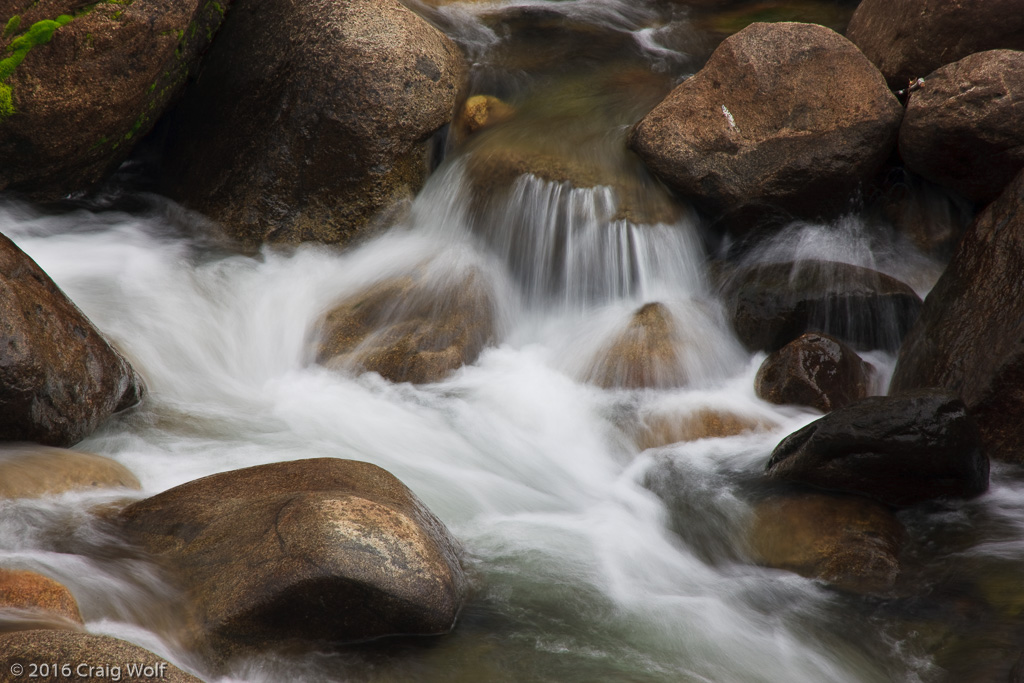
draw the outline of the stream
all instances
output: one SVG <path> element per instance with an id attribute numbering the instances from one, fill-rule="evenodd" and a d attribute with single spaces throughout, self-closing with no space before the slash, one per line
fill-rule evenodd
<path id="1" fill-rule="evenodd" d="M 516 109 L 513 117 L 460 140 L 453 130 L 429 182 L 389 231 L 344 250 L 310 244 L 241 255 L 217 238 L 204 218 L 146 190 L 144 161 L 131 161 L 101 193 L 48 207 L 0 199 L 0 230 L 35 260 L 138 369 L 149 391 L 143 405 L 114 417 L 75 449 L 106 455 L 127 466 L 142 481 L 142 492 L 75 492 L 48 499 L 0 500 L 0 563 L 49 575 L 71 588 L 90 631 L 136 642 L 207 681 L 579 681 L 846 682 L 1003 680 L 1024 645 L 1024 478 L 1019 468 L 993 463 L 991 490 L 975 500 L 932 503 L 899 512 L 910 538 L 893 594 L 857 597 L 795 574 L 753 565 L 746 539 L 771 449 L 788 434 L 820 416 L 812 409 L 768 404 L 754 396 L 754 376 L 765 354 L 747 352 L 734 337 L 717 295 L 711 257 L 736 251 L 668 193 L 624 147 L 629 127 L 706 59 L 732 15 L 702 13 L 684 3 L 577 0 L 435 5 L 409 2 L 461 45 L 470 60 L 472 92 L 496 95 Z M 152 564 L 122 548 L 93 514 L 95 507 L 151 495 L 203 476 L 247 466 L 314 457 L 357 458 L 386 468 L 413 490 L 464 545 L 471 593 L 451 635 L 315 652 L 272 652 L 234 660 L 220 673 L 184 646 L 175 592 Z M 333 303 L 384 278 L 422 269 L 441 286 L 476 271 L 497 300 L 500 339 L 473 364 L 432 385 L 392 384 L 375 374 L 349 375 L 314 365 L 317 322 Z M 747 263 L 819 258 L 871 267 L 901 279 L 925 295 L 944 265 L 868 214 L 854 212 L 831 224 L 794 224 L 733 258 Z M 687 385 L 680 389 L 610 390 L 587 383 L 588 362 L 623 329 L 640 305 L 657 301 L 678 319 Z M 640 449 L 630 426 L 703 411 L 735 413 L 757 427 L 739 434 Z M 493 168 L 509 156 L 537 165 L 538 172 L 499 183 Z M 861 354 L 878 369 L 874 393 L 883 394 L 896 357 L 880 350 Z M 787 3 L 827 17 L 848 17 L 855 3 Z M 592 181 L 569 182 L 584 167 Z"/>

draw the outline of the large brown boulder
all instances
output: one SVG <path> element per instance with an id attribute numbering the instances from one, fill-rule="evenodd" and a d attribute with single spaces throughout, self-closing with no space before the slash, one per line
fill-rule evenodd
<path id="1" fill-rule="evenodd" d="M 890 387 L 892 393 L 923 387 L 945 387 L 959 394 L 978 423 L 986 452 L 995 459 L 1024 463 L 1024 280 L 1020 277 L 1024 270 L 1024 174 L 1023 170 L 996 201 L 983 210 L 964 236 L 947 268 L 927 297 L 920 316 L 902 345 Z"/>
<path id="2" fill-rule="evenodd" d="M 859 348 L 876 348 L 895 350 L 916 318 L 922 301 L 909 286 L 887 275 L 870 269 L 838 262 L 818 261 L 797 261 L 747 266 L 731 274 L 724 283 L 722 295 L 738 338 L 750 350 L 776 351 L 806 332 L 823 332 Z"/>
<path id="3" fill-rule="evenodd" d="M 972 201 L 986 203 L 994 200 L 1024 166 L 1024 64 L 1024 51 L 992 50 L 971 55 L 934 71 L 910 97 L 900 131 L 899 150 L 907 167 L 924 177 Z"/>
<path id="4" fill-rule="evenodd" d="M 899 554 L 906 540 L 906 531 L 896 517 L 883 505 L 865 498 L 815 494 L 802 494 L 769 499 L 757 506 L 749 540 L 755 561 L 766 566 L 792 571 L 806 577 L 823 580 L 842 590 L 858 593 L 879 593 L 892 588 L 900 571 Z"/>
<path id="5" fill-rule="evenodd" d="M 126 507 L 118 517 L 130 539 L 162 560 L 192 598 L 198 623 L 215 647 L 262 646 L 276 642 L 300 640 L 323 642 L 356 641 L 390 635 L 442 634 L 451 630 L 462 603 L 466 585 L 459 557 L 459 544 L 415 495 L 390 473 L 370 463 L 328 458 L 320 458 L 259 466 L 218 474 L 191 482 Z"/>
<path id="6" fill-rule="evenodd" d="M 40 268 L 10 240 L 0 234 L 0 441 L 31 441 L 58 446 L 73 445 L 87 436 L 110 414 L 138 402 L 142 391 L 141 381 L 126 360 L 108 344 L 101 334 Z"/>
<path id="7" fill-rule="evenodd" d="M 973 497 L 988 489 L 989 461 L 981 449 L 977 425 L 955 394 L 940 390 L 920 390 L 894 396 L 867 398 L 832 412 L 788 436 L 777 445 L 765 467 L 770 478 L 806 484 L 823 489 L 869 496 L 889 505 L 910 505 L 939 497 Z"/>
<path id="8" fill-rule="evenodd" d="M 228 233 L 244 243 L 317 241 L 341 243 L 354 237 L 385 210 L 415 193 L 426 179 L 432 135 L 452 120 L 465 73 L 462 54 L 448 38 L 395 0 L 311 0 L 247 0 L 234 6 L 181 108 L 164 151 L 164 188 L 172 197 L 222 223 Z"/>
<path id="9" fill-rule="evenodd" d="M 676 329 L 677 322 L 665 305 L 658 303 L 647 303 L 635 312 L 624 330 L 592 360 L 585 376 L 587 380 L 604 388 L 671 388 L 685 385 L 688 379 L 681 354 L 681 340 Z"/>
<path id="10" fill-rule="evenodd" d="M 1018 0 L 914 0 L 862 0 L 850 20 L 845 34 L 881 70 L 893 91 L 906 88 L 909 82 L 926 76 L 939 67 L 977 52 L 994 49 L 1024 49 L 1024 16 Z"/>
<path id="11" fill-rule="evenodd" d="M 89 453 L 25 444 L 17 444 L 0 449 L 0 498 L 24 498 L 58 494 L 66 491 L 99 488 L 123 488 L 140 489 L 141 485 L 135 476 L 125 467 L 112 459 Z"/>
<path id="12" fill-rule="evenodd" d="M 9 27 L 0 42 L 0 104 L 0 188 L 20 192 L 34 199 L 53 200 L 94 185 L 126 159 L 134 144 L 151 129 L 169 103 L 179 94 L 187 76 L 219 26 L 231 1 L 167 0 L 85 3 L 74 0 L 5 0 L 0 3 L 0 25 Z"/>
<path id="13" fill-rule="evenodd" d="M 876 70 L 851 42 L 825 27 L 796 23 L 755 23 L 724 41 L 698 73 L 681 84 L 633 128 L 628 142 L 654 173 L 676 191 L 693 200 L 713 215 L 731 214 L 727 224 L 740 230 L 751 226 L 749 220 L 767 212 L 802 217 L 832 216 L 848 209 L 848 201 L 861 183 L 873 177 L 894 148 L 903 110 Z"/>
<path id="14" fill-rule="evenodd" d="M 160 657 L 134 644 L 107 636 L 74 631 L 48 630 L 31 630 L 0 635 L 0 683 L 15 683 L 31 679 L 51 681 L 80 679 L 86 680 L 158 680 L 170 683 L 202 683 L 199 679 L 170 664 Z"/>
<path id="15" fill-rule="evenodd" d="M 475 270 L 453 280 L 434 278 L 422 271 L 380 282 L 345 299 L 329 311 L 321 322 L 316 357 L 318 363 L 335 370 L 354 372 L 373 371 L 393 382 L 426 383 L 440 381 L 460 367 L 475 362 L 482 350 L 495 339 L 497 318 L 494 299 L 483 274 Z"/>
<path id="16" fill-rule="evenodd" d="M 828 335 L 808 332 L 767 357 L 759 369 L 755 378 L 755 391 L 758 397 L 773 403 L 805 405 L 826 413 L 867 396 L 872 368 L 844 343 Z"/>
<path id="17" fill-rule="evenodd" d="M 54 580 L 34 572 L 8 569 L 0 569 L 0 609 L 12 608 L 33 613 L 43 613 L 56 616 L 67 621 L 70 625 L 83 623 L 76 600 L 65 586 Z"/>

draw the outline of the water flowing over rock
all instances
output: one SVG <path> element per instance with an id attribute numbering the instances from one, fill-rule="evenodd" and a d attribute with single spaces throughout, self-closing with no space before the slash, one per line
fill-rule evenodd
<path id="1" fill-rule="evenodd" d="M 11 608 L 31 612 L 41 612 L 67 620 L 71 624 L 83 624 L 77 603 L 67 588 L 54 580 L 34 572 L 0 568 L 0 611 Z"/>
<path id="2" fill-rule="evenodd" d="M 742 415 L 731 411 L 708 408 L 701 408 L 690 412 L 658 412 L 643 415 L 641 421 L 625 426 L 640 450 L 656 448 L 674 443 L 710 438 L 722 438 L 748 432 L 768 429 L 775 425 L 761 418 Z"/>
<path id="3" fill-rule="evenodd" d="M 59 494 L 67 491 L 100 488 L 121 488 L 140 489 L 141 485 L 135 476 L 121 464 L 109 458 L 89 453 L 38 446 L 31 444 L 16 444 L 0 448 L 0 498 L 24 498 Z"/>
<path id="4" fill-rule="evenodd" d="M 587 380 L 604 388 L 671 388 L 685 385 L 688 380 L 680 355 L 679 346 L 681 342 L 675 330 L 676 322 L 667 307 L 659 303 L 648 303 L 636 311 L 625 330 L 592 362 L 586 376 Z"/>
<path id="5" fill-rule="evenodd" d="M 125 530 L 133 540 L 163 560 L 193 598 L 199 623 L 215 647 L 258 646 L 295 639 L 320 642 L 358 641 L 390 635 L 440 635 L 452 629 L 467 586 L 459 558 L 460 547 L 444 526 L 395 476 L 369 463 L 329 458 L 319 458 L 252 467 L 201 478 L 129 506 L 119 516 Z"/>
<path id="6" fill-rule="evenodd" d="M 0 234 L 0 318 L 3 322 L 0 359 L 0 441 L 32 441 L 57 446 L 73 445 L 94 431 L 101 422 L 114 412 L 138 403 L 143 389 L 141 381 L 127 361 L 111 347 L 98 331 L 40 268 L 8 239 Z"/>
<path id="7" fill-rule="evenodd" d="M 865 498 L 815 494 L 802 494 L 770 499 L 758 505 L 750 535 L 750 544 L 756 561 L 764 565 L 792 571 L 804 576 L 823 580 L 842 590 L 857 593 L 880 593 L 892 588 L 900 570 L 898 557 L 906 539 L 906 532 L 900 522 L 885 506 Z"/>
<path id="8" fill-rule="evenodd" d="M 165 149 L 164 186 L 172 196 L 222 223 L 229 234 L 244 243 L 317 241 L 342 243 L 371 228 L 376 217 L 419 190 L 427 174 L 432 135 L 453 119 L 456 101 L 466 75 L 462 55 L 452 41 L 394 0 L 311 1 L 269 0 L 241 2 L 234 8 L 186 98 Z"/>
<path id="9" fill-rule="evenodd" d="M 911 81 L 928 76 L 935 69 L 977 52 L 995 49 L 1024 49 L 1024 14 L 1017 0 L 963 0 L 956 2 L 945 0 L 862 0 L 850 20 L 846 34 L 881 71 L 893 90 L 905 89 Z"/>
<path id="10" fill-rule="evenodd" d="M 481 351 L 497 337 L 495 301 L 481 272 L 472 272 L 440 281 L 420 273 L 384 281 L 354 295 L 334 307 L 322 320 L 316 357 L 318 363 L 337 370 L 358 372 L 373 371 L 394 382 L 426 383 L 439 381 L 461 366 L 475 362 Z"/>
<path id="11" fill-rule="evenodd" d="M 772 403 L 805 405 L 827 413 L 867 396 L 872 368 L 844 343 L 828 335 L 807 333 L 767 357 L 755 376 L 755 389 L 757 396 Z"/>
<path id="12" fill-rule="evenodd" d="M 131 2 L 82 3 L 71 0 L 13 0 L 3 3 L 0 23 L 9 26 L 0 42 L 3 59 L 0 68 L 0 190 L 12 190 L 39 200 L 52 200 L 90 188 L 125 160 L 136 142 L 144 136 L 179 92 L 220 24 L 231 0 L 212 2 L 196 0 L 135 0 Z"/>
<path id="13" fill-rule="evenodd" d="M 808 217 L 836 215 L 848 209 L 848 198 L 881 167 L 895 145 L 902 109 L 875 68 L 849 41 L 825 27 L 793 23 L 755 23 L 724 41 L 699 73 L 685 81 L 635 126 L 628 142 L 657 176 L 682 195 L 692 199 L 714 216 L 729 214 L 728 226 L 747 230 L 763 214 Z"/>
<path id="14" fill-rule="evenodd" d="M 834 411 L 788 436 L 774 449 L 766 468 L 770 478 L 802 483 L 824 489 L 868 496 L 890 505 L 909 505 L 940 497 L 973 497 L 988 489 L 989 461 L 981 449 L 977 425 L 955 394 L 941 390 L 919 390 L 894 396 L 868 398 Z"/>
<path id="15" fill-rule="evenodd" d="M 996 201 L 981 213 L 961 241 L 948 267 L 927 297 L 918 320 L 902 345 L 889 390 L 893 393 L 921 387 L 944 387 L 959 394 L 978 423 L 986 452 L 995 459 L 1024 463 L 1024 284 L 1020 276 L 1024 269 L 1024 172 L 1020 173 Z"/>
<path id="16" fill-rule="evenodd" d="M 909 286 L 877 271 L 842 263 L 823 261 L 801 261 L 747 266 L 729 277 L 722 291 L 735 331 L 741 342 L 751 350 L 776 351 L 805 332 L 822 332 L 836 337 L 858 348 L 898 349 L 904 335 L 916 319 L 922 302 Z"/>
<path id="17" fill-rule="evenodd" d="M 899 147 L 901 156 L 909 169 L 971 201 L 987 203 L 995 199 L 1024 166 L 1024 130 L 1020 124 L 1024 119 L 1024 51 L 992 50 L 971 55 L 934 71 L 910 97 L 900 133 Z"/>
<path id="18" fill-rule="evenodd" d="M 0 669 L 4 681 L 30 680 L 34 672 L 39 680 L 63 680 L 72 679 L 95 680 L 158 680 L 170 683 L 203 683 L 199 679 L 170 664 L 160 657 L 136 645 L 112 637 L 73 631 L 33 630 L 0 635 Z M 59 673 L 50 676 L 54 666 Z M 21 675 L 7 674 L 21 670 Z M 16 665 L 22 669 L 12 669 Z"/>

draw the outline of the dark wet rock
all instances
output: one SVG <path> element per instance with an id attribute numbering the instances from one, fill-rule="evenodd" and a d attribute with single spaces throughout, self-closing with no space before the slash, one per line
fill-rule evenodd
<path id="1" fill-rule="evenodd" d="M 426 383 L 440 381 L 460 367 L 475 362 L 482 350 L 496 338 L 497 315 L 493 298 L 484 276 L 479 271 L 472 271 L 464 276 L 444 281 L 437 281 L 417 273 L 380 282 L 340 302 L 322 320 L 316 356 L 317 362 L 332 369 L 351 372 L 376 372 L 392 382 Z"/>
<path id="2" fill-rule="evenodd" d="M 810 493 L 768 499 L 757 506 L 749 538 L 755 561 L 766 566 L 792 571 L 806 577 L 823 580 L 842 590 L 857 593 L 879 593 L 891 589 L 900 571 L 899 555 L 907 536 L 902 524 L 884 505 L 861 497 L 816 494 Z"/>
<path id="3" fill-rule="evenodd" d="M 681 341 L 675 328 L 677 323 L 667 307 L 659 303 L 647 303 L 635 312 L 626 328 L 592 361 L 586 373 L 586 380 L 605 388 L 671 388 L 685 385 L 688 379 L 680 354 Z"/>
<path id="4" fill-rule="evenodd" d="M 772 354 L 762 363 L 755 378 L 755 390 L 758 397 L 776 404 L 792 404 L 808 406 L 827 413 L 867 396 L 872 368 L 844 343 L 830 336 L 816 333 L 807 333 Z"/>
<path id="5" fill-rule="evenodd" d="M 842 263 L 821 261 L 801 261 L 748 266 L 730 275 L 725 284 L 723 294 L 736 333 L 741 342 L 751 350 L 776 351 L 805 332 L 819 332 L 831 335 L 858 348 L 897 349 L 903 337 L 916 318 L 922 301 L 909 286 L 877 271 Z"/>
<path id="6" fill-rule="evenodd" d="M 842 2 L 823 2 L 819 0 L 760 0 L 752 2 L 724 2 L 720 0 L 704 0 L 697 2 L 686 0 L 684 4 L 695 7 L 697 11 L 694 21 L 698 26 L 722 38 L 735 33 L 755 22 L 798 22 L 822 25 L 839 32 L 844 32 L 854 8 Z M 730 9 L 728 5 L 739 5 Z"/>
<path id="7" fill-rule="evenodd" d="M 66 674 L 64 669 L 56 676 L 41 676 L 39 680 L 81 679 L 86 680 L 113 679 L 115 669 L 122 680 L 157 680 L 169 683 L 202 683 L 199 679 L 179 669 L 160 657 L 136 645 L 112 637 L 73 631 L 47 630 L 30 630 L 0 635 L 0 680 L 12 683 L 29 679 L 32 672 L 39 674 L 43 664 L 68 665 L 70 673 Z M 22 666 L 23 673 L 19 676 L 10 673 L 14 664 Z M 128 665 L 138 666 L 140 670 L 137 675 L 129 675 Z M 36 669 L 30 668 L 30 664 L 36 665 Z"/>
<path id="8" fill-rule="evenodd" d="M 879 192 L 869 210 L 873 215 L 890 224 L 924 253 L 933 257 L 943 264 L 948 263 L 958 243 L 974 218 L 975 212 L 969 202 L 908 171 L 904 168 L 893 170 L 879 186 Z"/>
<path id="9" fill-rule="evenodd" d="M 121 464 L 111 459 L 90 453 L 39 446 L 32 444 L 16 444 L 0 448 L 0 498 L 24 498 L 58 494 L 68 491 L 107 488 L 121 488 L 140 489 L 141 485 L 135 476 Z"/>
<path id="10" fill-rule="evenodd" d="M 900 131 L 899 150 L 907 167 L 924 177 L 972 201 L 986 203 L 995 199 L 1024 166 L 1024 130 L 1021 125 L 1024 115 L 1024 51 L 994 50 L 975 54 L 941 68 L 929 75 L 921 87 L 911 94 Z"/>
<path id="11" fill-rule="evenodd" d="M 40 268 L 10 240 L 0 234 L 0 350 L 0 441 L 31 441 L 58 446 L 73 445 L 92 433 L 110 414 L 138 402 L 143 384 L 127 361 L 109 345 L 99 332 Z"/>
<path id="12" fill-rule="evenodd" d="M 1009 675 L 1009 683 L 1024 683 L 1024 653 L 1023 651 L 1012 668 Z"/>
<path id="13" fill-rule="evenodd" d="M 992 458 L 1024 463 L 1024 280 L 1020 277 L 1024 269 L 1024 175 L 1023 171 L 994 203 L 987 207 L 965 234 L 945 272 L 928 295 L 918 319 L 901 348 L 889 391 L 893 393 L 921 387 L 944 387 L 959 394 L 978 423 L 986 453 Z"/>
<path id="14" fill-rule="evenodd" d="M 25 610 L 31 612 L 42 612 L 59 617 L 73 624 L 84 624 L 77 603 L 68 589 L 58 582 L 35 572 L 0 568 L 0 610 L 7 609 Z"/>
<path id="15" fill-rule="evenodd" d="M 372 228 L 378 215 L 411 196 L 422 186 L 427 174 L 432 135 L 451 121 L 465 74 L 462 54 L 450 40 L 395 0 L 311 1 L 268 0 L 242 3 L 232 11 L 171 127 L 163 167 L 164 188 L 172 197 L 222 223 L 228 233 L 244 243 L 317 241 L 343 243 Z"/>
<path id="16" fill-rule="evenodd" d="M 942 497 L 973 497 L 988 489 L 989 461 L 981 449 L 977 425 L 956 395 L 943 390 L 920 390 L 893 396 L 867 398 L 835 411 L 784 438 L 773 451 L 766 467 L 768 477 L 814 486 L 818 488 L 870 496 L 886 504 L 902 506 Z"/>
<path id="17" fill-rule="evenodd" d="M 0 68 L 0 190 L 12 190 L 39 200 L 53 200 L 93 186 L 125 160 L 136 142 L 151 129 L 166 107 L 178 96 L 190 71 L 194 69 L 232 1 L 209 2 L 197 0 L 135 0 L 131 2 L 104 1 L 92 4 L 69 0 L 8 0 L 0 5 L 0 25 L 17 25 L 0 39 L 0 54 L 16 62 Z"/>
<path id="18" fill-rule="evenodd" d="M 707 408 L 701 408 L 693 411 L 665 412 L 661 411 L 645 415 L 636 423 L 627 425 L 626 429 L 640 450 L 656 448 L 674 443 L 710 438 L 720 438 L 738 435 L 747 432 L 765 430 L 771 428 L 773 424 L 764 419 L 745 415 L 726 410 Z"/>
<path id="19" fill-rule="evenodd" d="M 215 648 L 261 647 L 286 641 L 347 642 L 393 635 L 427 635 L 447 633 L 454 625 L 467 585 L 459 559 L 460 548 L 443 524 L 394 475 L 366 462 L 322 458 L 258 466 L 219 474 L 193 481 L 129 506 L 118 516 L 130 539 L 161 559 L 192 597 L 198 623 Z"/>
<path id="20" fill-rule="evenodd" d="M 910 81 L 925 77 L 938 68 L 974 53 L 994 49 L 1024 49 L 1024 16 L 1018 0 L 964 0 L 956 2 L 945 0 L 862 0 L 850 20 L 846 34 L 881 71 L 893 90 L 905 89 Z"/>
<path id="21" fill-rule="evenodd" d="M 878 171 L 895 146 L 902 109 L 875 68 L 849 41 L 825 27 L 796 23 L 755 23 L 724 41 L 701 71 L 680 85 L 633 128 L 628 142 L 657 177 L 716 217 L 726 213 L 727 226 L 740 230 L 750 229 L 761 214 L 812 217 L 837 215 L 848 209 L 848 201 L 861 184 Z"/>

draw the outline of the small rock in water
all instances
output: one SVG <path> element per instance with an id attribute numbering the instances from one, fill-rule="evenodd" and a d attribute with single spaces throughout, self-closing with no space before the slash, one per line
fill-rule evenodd
<path id="1" fill-rule="evenodd" d="M 842 590 L 857 593 L 880 593 L 892 588 L 900 570 L 898 557 L 906 539 L 906 531 L 889 509 L 879 503 L 860 497 L 817 494 L 812 493 L 767 499 L 757 507 L 749 541 L 755 559 L 759 564 L 792 571 L 806 577 L 821 579 Z"/>
<path id="2" fill-rule="evenodd" d="M 479 271 L 472 271 L 463 277 L 452 280 L 434 281 L 420 273 L 383 281 L 348 298 L 336 306 L 324 317 L 316 357 L 318 364 L 341 371 L 376 372 L 392 382 L 430 383 L 440 381 L 460 367 L 475 362 L 481 352 L 497 336 L 495 302 L 484 277 Z"/>
<path id="3" fill-rule="evenodd" d="M 1020 124 L 1024 119 L 1024 51 L 994 50 L 974 54 L 940 68 L 926 78 L 924 84 L 910 96 L 901 129 L 899 142 L 900 156 L 911 170 L 973 202 L 987 203 L 997 198 L 1002 191 L 1024 167 L 1024 130 Z"/>
<path id="4" fill-rule="evenodd" d="M 676 321 L 667 307 L 659 303 L 648 303 L 636 311 L 625 330 L 616 337 L 612 343 L 593 360 L 586 374 L 586 380 L 605 388 L 623 388 L 630 389 L 653 388 L 668 388 L 684 386 L 688 380 L 680 353 L 680 339 L 675 330 Z"/>
<path id="5" fill-rule="evenodd" d="M 773 425 L 766 420 L 742 415 L 726 410 L 707 408 L 701 408 L 691 412 L 660 412 L 643 416 L 642 421 L 629 427 L 628 430 L 639 448 L 643 450 L 660 447 L 674 443 L 710 438 L 720 438 L 733 436 L 746 432 L 770 429 Z"/>
<path id="6" fill-rule="evenodd" d="M 67 491 L 106 488 L 126 488 L 138 490 L 141 486 L 137 478 L 126 468 L 114 460 L 95 454 L 28 444 L 15 444 L 0 448 L 0 498 L 28 498 L 59 494 Z"/>
<path id="7" fill-rule="evenodd" d="M 868 389 L 873 368 L 844 343 L 828 335 L 808 332 L 767 357 L 755 376 L 755 389 L 757 396 L 772 403 L 805 405 L 826 413 L 867 396 Z"/>
<path id="8" fill-rule="evenodd" d="M 934 389 L 910 392 L 894 396 L 866 398 L 831 413 L 784 438 L 774 450 L 766 466 L 767 474 L 771 478 L 807 484 L 818 488 L 868 496 L 890 505 L 903 506 L 943 497 L 970 498 L 988 489 L 989 461 L 981 449 L 977 425 L 957 396 L 947 391 Z"/>
<path id="9" fill-rule="evenodd" d="M 239 646 L 260 648 L 283 642 L 332 643 L 359 641 L 391 635 L 437 635 L 451 631 L 462 604 L 467 584 L 460 561 L 460 545 L 415 495 L 390 473 L 370 463 L 329 458 L 323 458 L 271 464 L 232 471 L 193 481 L 127 507 L 118 518 L 131 539 L 166 563 L 194 598 L 192 605 L 204 634 L 219 652 L 232 652 Z"/>
<path id="10" fill-rule="evenodd" d="M 826 333 L 858 348 L 896 350 L 906 332 L 915 321 L 921 306 L 921 300 L 909 286 L 887 275 L 870 269 L 837 262 L 809 260 L 748 266 L 731 275 L 723 287 L 723 296 L 738 338 L 748 349 L 774 352 L 806 332 Z"/>
<path id="11" fill-rule="evenodd" d="M 466 138 L 484 128 L 509 119 L 515 114 L 515 109 L 498 98 L 490 95 L 475 95 L 467 99 L 455 123 L 455 129 L 459 137 Z"/>
<path id="12" fill-rule="evenodd" d="M 203 683 L 199 679 L 181 670 L 155 654 L 131 643 L 108 636 L 72 631 L 48 630 L 31 630 L 0 635 L 0 669 L 3 680 L 12 682 L 35 679 L 52 681 L 63 680 L 149 680 L 170 683 Z M 57 670 L 55 676 L 48 673 Z"/>
<path id="13" fill-rule="evenodd" d="M 0 609 L 9 608 L 53 615 L 68 621 L 70 626 L 83 623 L 76 600 L 65 586 L 54 580 L 34 572 L 0 568 Z"/>

